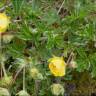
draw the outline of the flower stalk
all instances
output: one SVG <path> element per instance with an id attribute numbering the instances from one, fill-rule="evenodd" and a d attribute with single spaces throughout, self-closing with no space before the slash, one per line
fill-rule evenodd
<path id="1" fill-rule="evenodd" d="M 25 90 L 25 67 L 24 65 L 23 72 L 23 90 Z"/>

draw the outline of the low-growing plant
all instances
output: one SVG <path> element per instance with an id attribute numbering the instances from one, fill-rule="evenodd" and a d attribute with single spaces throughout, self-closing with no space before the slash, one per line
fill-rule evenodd
<path id="1" fill-rule="evenodd" d="M 71 96 L 76 88 L 78 89 L 73 81 L 75 80 L 74 77 L 78 75 L 83 74 L 87 72 L 94 81 L 96 77 L 96 0 L 1 0 L 0 5 L 0 96 L 53 96 L 53 95 L 57 96 L 61 95 L 66 96 L 66 95 Z M 68 82 L 73 82 L 73 87 L 71 88 L 67 87 Z M 81 92 L 82 96 L 87 96 L 86 94 Z M 76 80 L 82 81 L 81 78 L 76 78 Z M 81 96 L 80 94 L 75 96 Z M 73 90 L 72 92 L 68 90 Z M 90 96 L 92 95 L 87 95 Z"/>

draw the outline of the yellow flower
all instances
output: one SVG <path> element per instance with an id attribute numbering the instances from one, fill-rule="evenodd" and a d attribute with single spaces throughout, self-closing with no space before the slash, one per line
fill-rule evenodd
<path id="1" fill-rule="evenodd" d="M 9 20 L 9 16 L 8 18 L 5 13 L 0 13 L 0 33 L 5 32 L 10 22 Z"/>
<path id="2" fill-rule="evenodd" d="M 56 76 L 64 76 L 65 75 L 66 65 L 66 64 L 62 57 L 57 57 L 55 56 L 47 61 L 49 61 L 49 68 L 53 75 Z"/>

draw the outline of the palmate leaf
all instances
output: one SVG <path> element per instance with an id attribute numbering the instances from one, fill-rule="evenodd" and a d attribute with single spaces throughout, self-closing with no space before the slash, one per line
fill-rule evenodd
<path id="1" fill-rule="evenodd" d="M 59 23 L 60 18 L 59 17 L 56 10 L 52 9 L 48 11 L 44 16 L 42 20 L 46 22 L 47 22 L 48 26 L 49 25 L 56 23 L 54 22 Z"/>
<path id="2" fill-rule="evenodd" d="M 13 56 L 13 58 L 17 58 L 22 56 L 24 51 L 25 45 L 25 43 L 19 39 L 14 39 L 13 43 L 8 46 L 9 51 L 8 49 L 9 54 Z"/>
<path id="3" fill-rule="evenodd" d="M 11 0 L 14 10 L 16 14 L 20 14 L 18 13 L 22 10 L 25 0 Z"/>
<path id="4" fill-rule="evenodd" d="M 85 70 L 88 70 L 89 68 L 90 61 L 89 60 L 85 51 L 87 51 L 83 48 L 77 48 L 77 50 L 76 48 L 78 55 L 76 59 L 77 65 L 78 66 L 77 71 L 81 72 Z"/>
<path id="5" fill-rule="evenodd" d="M 30 30 L 28 26 L 25 24 L 24 23 L 21 27 L 20 32 L 18 32 L 18 36 L 17 37 L 23 40 L 31 40 L 32 39 L 32 35 Z"/>

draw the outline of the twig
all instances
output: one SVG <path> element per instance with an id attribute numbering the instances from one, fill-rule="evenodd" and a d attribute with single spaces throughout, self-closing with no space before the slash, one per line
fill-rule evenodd
<path id="1" fill-rule="evenodd" d="M 68 65 L 73 55 L 73 52 L 71 52 L 69 57 L 67 61 L 67 63 Z"/>
<path id="2" fill-rule="evenodd" d="M 19 19 L 21 20 L 13 20 L 13 23 L 21 22 L 23 20 Z"/>
<path id="3" fill-rule="evenodd" d="M 57 13 L 58 15 L 61 10 L 65 2 L 65 0 L 64 0 L 61 5 Z"/>

